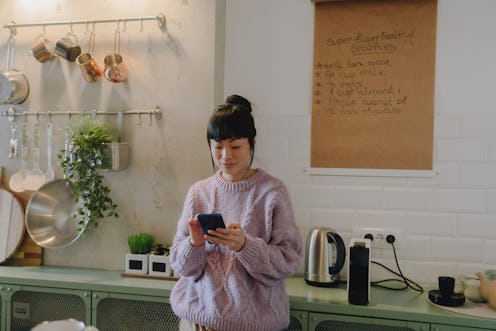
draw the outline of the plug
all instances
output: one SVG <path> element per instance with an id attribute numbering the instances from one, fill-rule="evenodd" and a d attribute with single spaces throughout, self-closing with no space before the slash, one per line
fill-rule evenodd
<path id="1" fill-rule="evenodd" d="M 392 244 L 394 243 L 396 239 L 395 236 L 390 234 L 391 235 L 387 235 L 386 238 L 387 243 Z"/>
<path id="2" fill-rule="evenodd" d="M 373 235 L 370 233 L 368 233 L 364 235 L 365 240 L 366 239 L 370 239 L 368 240 L 373 241 Z"/>

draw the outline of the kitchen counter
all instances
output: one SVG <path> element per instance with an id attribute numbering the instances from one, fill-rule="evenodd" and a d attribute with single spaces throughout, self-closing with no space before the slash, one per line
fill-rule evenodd
<path id="1" fill-rule="evenodd" d="M 375 288 L 371 288 L 371 299 L 369 304 L 365 306 L 352 305 L 347 302 L 346 284 L 343 284 L 336 288 L 324 288 L 308 286 L 302 277 L 295 277 L 287 280 L 287 291 L 290 299 L 291 309 L 319 313 L 327 313 L 399 320 L 483 328 L 496 330 L 496 319 L 478 318 L 447 311 L 428 302 L 427 297 L 428 287 L 422 295 L 412 290 L 397 291 Z M 6 284 L 24 286 L 37 286 L 79 290 L 122 293 L 168 298 L 176 281 L 151 279 L 122 277 L 119 271 L 71 268 L 50 267 L 46 266 L 38 267 L 16 267 L 0 266 L 0 284 Z"/>
<path id="2" fill-rule="evenodd" d="M 320 313 L 328 313 L 378 318 L 385 318 L 395 320 L 401 320 L 452 325 L 492 329 L 496 330 L 496 319 L 480 318 L 448 311 L 431 303 L 428 299 L 428 291 L 435 288 L 424 286 L 424 293 L 420 293 L 410 289 L 401 291 L 389 290 L 376 287 L 371 287 L 370 301 L 368 305 L 364 306 L 348 304 L 346 284 L 342 284 L 337 288 L 322 288 L 307 285 L 303 278 L 294 277 L 287 280 L 287 291 L 290 297 L 291 309 L 305 310 Z M 493 312 L 496 318 L 496 311 Z"/>

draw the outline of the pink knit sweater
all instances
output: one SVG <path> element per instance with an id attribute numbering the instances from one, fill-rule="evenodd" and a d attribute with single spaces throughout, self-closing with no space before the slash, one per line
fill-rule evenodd
<path id="1" fill-rule="evenodd" d="M 295 224 L 294 213 L 288 192 L 283 182 L 258 168 L 256 174 L 246 180 L 238 182 L 225 182 L 219 173 L 193 184 L 187 195 L 170 254 L 172 268 L 181 275 L 171 294 L 170 301 L 173 310 L 179 317 L 222 331 L 274 331 L 283 329 L 289 325 L 289 304 L 284 280 L 295 272 L 302 260 L 302 245 L 300 232 Z M 234 252 L 217 245 L 209 243 L 196 248 L 190 244 L 189 237 L 188 221 L 198 213 L 214 213 L 222 213 L 225 223 L 240 222 L 246 236 L 245 246 L 238 252 Z"/>

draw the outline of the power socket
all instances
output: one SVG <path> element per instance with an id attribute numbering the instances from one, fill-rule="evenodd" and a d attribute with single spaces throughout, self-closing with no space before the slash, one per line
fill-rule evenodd
<path id="1" fill-rule="evenodd" d="M 403 241 L 401 229 L 387 229 L 383 228 L 361 227 L 353 227 L 353 238 L 366 238 L 366 235 L 370 234 L 372 236 L 371 241 L 371 249 L 392 249 L 392 244 L 388 243 L 386 239 L 388 235 L 393 235 L 395 239 L 394 243 L 395 245 L 395 249 L 399 249 L 402 245 Z"/>

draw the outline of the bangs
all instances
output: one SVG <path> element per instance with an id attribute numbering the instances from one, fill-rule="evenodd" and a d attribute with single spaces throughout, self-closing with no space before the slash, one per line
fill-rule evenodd
<path id="1" fill-rule="evenodd" d="M 209 123 L 207 131 L 207 138 L 210 142 L 211 139 L 218 141 L 235 138 L 244 138 L 253 139 L 256 134 L 252 117 L 250 113 L 246 111 L 240 111 L 239 107 L 225 106 L 219 106 L 212 116 Z"/>

